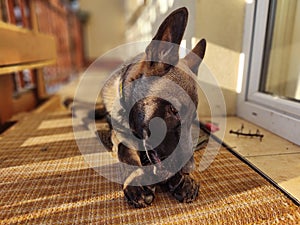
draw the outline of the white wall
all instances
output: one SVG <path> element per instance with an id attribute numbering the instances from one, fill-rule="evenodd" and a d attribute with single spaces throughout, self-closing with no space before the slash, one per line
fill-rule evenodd
<path id="1" fill-rule="evenodd" d="M 196 10 L 195 37 L 198 39 L 205 37 L 208 42 L 206 54 L 204 61 L 209 68 L 212 74 L 216 77 L 223 92 L 227 109 L 227 115 L 236 115 L 238 76 L 240 59 L 240 55 L 242 47 L 243 33 L 244 19 L 246 0 L 196 0 Z"/>

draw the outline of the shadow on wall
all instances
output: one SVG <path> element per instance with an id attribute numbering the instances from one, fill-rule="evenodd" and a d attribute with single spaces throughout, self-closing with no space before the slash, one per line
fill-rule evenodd
<path id="1" fill-rule="evenodd" d="M 223 93 L 225 99 L 227 111 L 227 115 L 231 116 L 236 114 L 236 110 L 237 98 L 241 83 L 240 76 L 242 76 L 243 68 L 243 61 L 241 61 L 244 23 L 245 9 L 246 5 L 252 3 L 246 0 L 230 0 L 226 1 L 218 0 L 207 1 L 203 0 L 196 0 L 196 12 L 195 33 L 195 37 L 199 39 L 203 37 L 207 38 L 208 44 L 206 54 L 204 61 L 218 81 Z"/>
<path id="2" fill-rule="evenodd" d="M 86 37 L 87 55 L 90 59 L 95 59 L 109 50 L 119 45 L 129 41 L 135 41 L 150 40 L 157 29 L 162 19 L 174 8 L 185 6 L 189 8 L 190 14 L 188 28 L 185 36 L 187 48 L 192 48 L 191 44 L 195 43 L 203 37 L 208 41 L 206 54 L 204 62 L 217 80 L 223 92 L 227 108 L 227 115 L 235 115 L 236 111 L 237 93 L 239 70 L 242 46 L 245 7 L 248 1 L 244 0 L 230 0 L 226 1 L 220 0 L 191 0 L 188 2 L 183 0 L 167 1 L 169 6 L 165 9 L 165 14 L 162 14 L 161 2 L 153 0 L 143 1 L 133 0 L 126 2 L 119 0 L 106 1 L 90 0 L 86 1 L 80 0 L 80 7 L 84 10 L 90 12 L 90 19 L 85 32 Z M 136 21 L 129 26 L 127 22 L 132 16 L 141 4 L 146 4 L 143 11 Z M 150 15 L 155 16 L 152 20 Z"/>

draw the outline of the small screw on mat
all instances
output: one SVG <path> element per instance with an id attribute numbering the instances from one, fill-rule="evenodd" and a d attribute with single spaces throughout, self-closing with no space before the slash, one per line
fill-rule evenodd
<path id="1" fill-rule="evenodd" d="M 48 147 L 43 147 L 39 150 L 42 151 L 47 151 L 48 149 Z"/>

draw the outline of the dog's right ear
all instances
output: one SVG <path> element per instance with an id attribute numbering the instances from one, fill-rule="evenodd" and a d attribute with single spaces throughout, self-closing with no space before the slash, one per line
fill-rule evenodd
<path id="1" fill-rule="evenodd" d="M 189 54 L 186 55 L 184 59 L 186 62 L 189 68 L 197 75 L 199 66 L 203 59 L 205 54 L 206 46 L 206 41 L 205 39 L 201 39 L 197 44 L 192 50 Z"/>
<path id="2" fill-rule="evenodd" d="M 146 49 L 147 60 L 150 66 L 159 66 L 165 67 L 160 69 L 165 69 L 171 65 L 175 66 L 179 60 L 179 46 L 183 36 L 187 23 L 188 16 L 188 12 L 186 8 L 182 7 L 172 12 L 163 22 L 160 26 L 156 34 Z"/>

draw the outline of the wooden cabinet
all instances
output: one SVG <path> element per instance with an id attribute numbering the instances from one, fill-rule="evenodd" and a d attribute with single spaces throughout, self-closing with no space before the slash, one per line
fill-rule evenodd
<path id="1" fill-rule="evenodd" d="M 6 122 L 14 114 L 24 111 L 29 111 L 33 109 L 43 100 L 49 96 L 46 90 L 45 76 L 48 83 L 53 84 L 66 81 L 74 73 L 80 71 L 84 64 L 83 50 L 80 20 L 77 18 L 76 13 L 71 10 L 59 0 L 0 0 L 0 126 Z"/>

